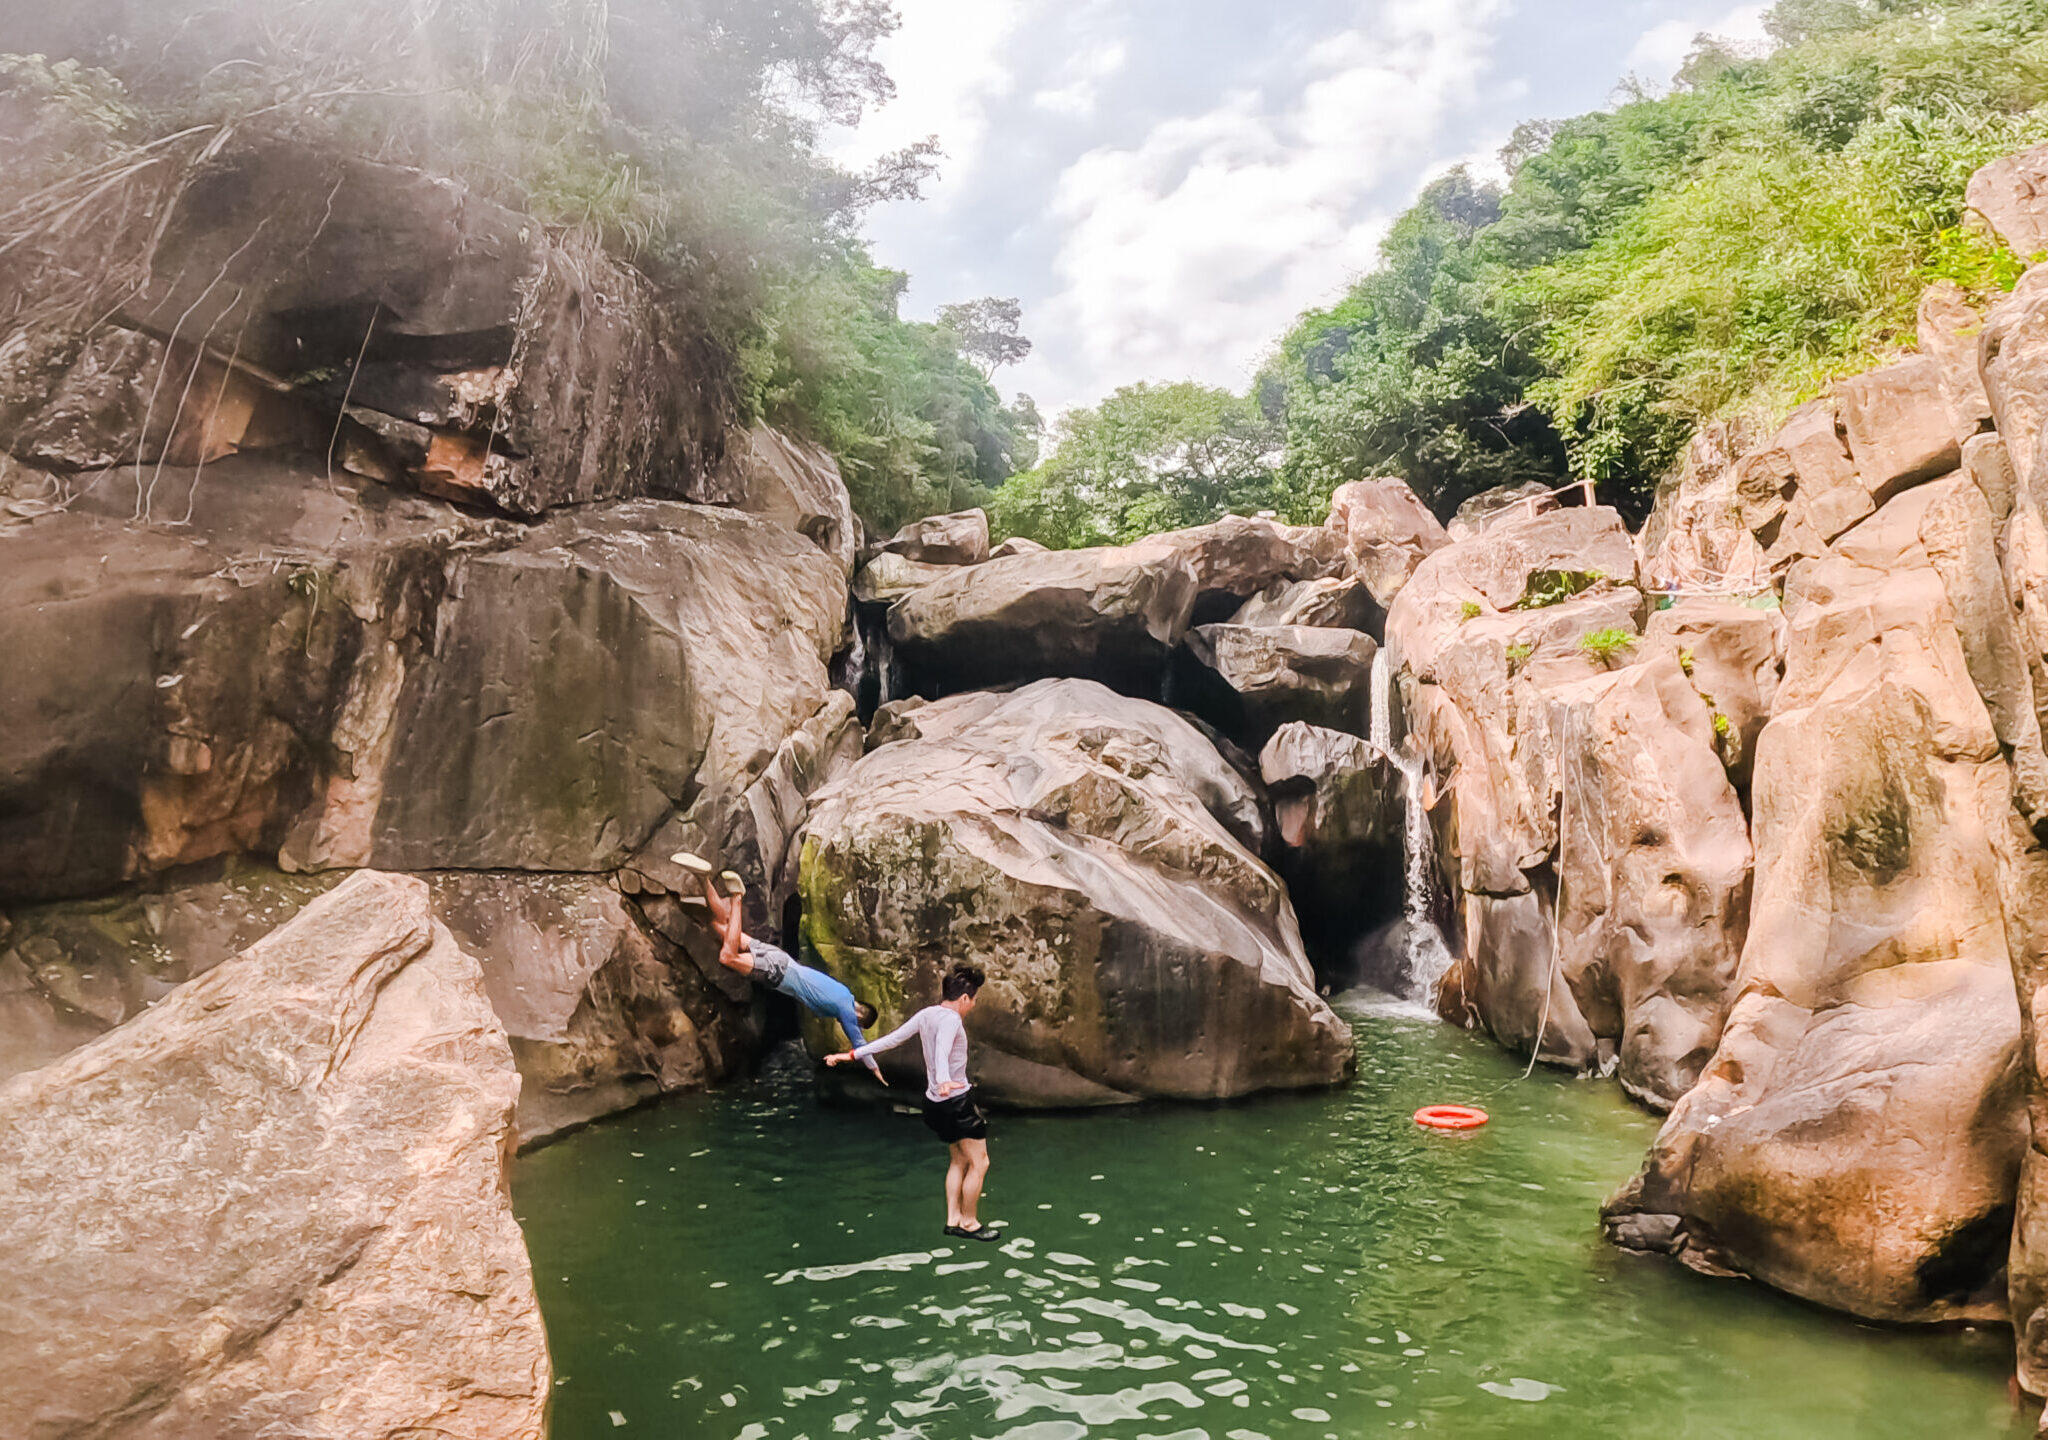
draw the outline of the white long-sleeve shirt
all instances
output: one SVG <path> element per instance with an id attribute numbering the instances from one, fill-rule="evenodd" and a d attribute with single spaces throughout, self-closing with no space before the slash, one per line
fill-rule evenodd
<path id="1" fill-rule="evenodd" d="M 964 1092 L 969 1083 L 966 1078 L 967 1040 L 962 1020 L 957 1012 L 938 1004 L 919 1011 L 897 1029 L 852 1051 L 857 1058 L 864 1059 L 875 1053 L 902 1045 L 915 1035 L 921 1040 L 927 1079 L 926 1097 L 935 1102 Z"/>

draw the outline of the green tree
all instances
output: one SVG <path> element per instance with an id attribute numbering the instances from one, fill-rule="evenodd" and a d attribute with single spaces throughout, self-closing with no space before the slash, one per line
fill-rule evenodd
<path id="1" fill-rule="evenodd" d="M 955 336 L 961 353 L 977 363 L 985 380 L 992 379 L 995 372 L 1004 366 L 1021 362 L 1032 350 L 1032 342 L 1021 333 L 1021 305 L 1016 298 L 985 297 L 974 301 L 940 306 L 936 322 Z"/>
<path id="2" fill-rule="evenodd" d="M 1133 540 L 1148 533 L 1205 523 L 1228 513 L 1250 513 L 1274 507 L 1280 495 L 1276 470 L 1283 438 L 1280 429 L 1251 400 L 1218 388 L 1183 382 L 1165 385 L 1139 384 L 1120 388 L 1095 408 L 1070 410 L 1060 417 L 1053 454 L 1033 470 L 1008 481 L 992 496 L 991 517 L 1002 534 L 1022 534 L 1055 547 Z"/>

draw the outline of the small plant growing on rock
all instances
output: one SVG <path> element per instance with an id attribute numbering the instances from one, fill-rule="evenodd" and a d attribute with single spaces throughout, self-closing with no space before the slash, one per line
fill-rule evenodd
<path id="1" fill-rule="evenodd" d="M 1637 637 L 1622 628 L 1608 628 L 1590 632 L 1581 637 L 1578 647 L 1606 666 L 1611 666 L 1616 657 L 1635 647 Z"/>
<path id="2" fill-rule="evenodd" d="M 1516 642 L 1506 647 L 1506 661 L 1509 675 L 1513 676 L 1526 664 L 1533 651 L 1533 646 L 1527 642 Z"/>
<path id="3" fill-rule="evenodd" d="M 1590 589 L 1607 578 L 1604 573 L 1596 570 L 1544 570 L 1532 573 L 1526 581 L 1524 595 L 1513 604 L 1513 609 L 1528 610 L 1556 605 Z"/>
<path id="4" fill-rule="evenodd" d="M 1712 726 L 1715 734 L 1724 741 L 1729 738 L 1732 731 L 1732 724 L 1728 715 L 1717 710 L 1712 715 Z"/>
<path id="5" fill-rule="evenodd" d="M 1482 612 L 1482 608 L 1477 601 L 1466 600 L 1460 607 L 1461 622 L 1478 618 Z"/>
<path id="6" fill-rule="evenodd" d="M 1676 654 L 1677 661 L 1683 673 L 1689 678 L 1693 675 L 1695 661 L 1693 653 L 1688 647 L 1679 647 Z"/>

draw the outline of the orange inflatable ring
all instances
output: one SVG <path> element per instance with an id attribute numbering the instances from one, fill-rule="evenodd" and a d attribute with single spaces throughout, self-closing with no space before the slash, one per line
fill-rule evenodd
<path id="1" fill-rule="evenodd" d="M 1414 1112 L 1414 1123 L 1425 1128 L 1455 1131 L 1475 1129 L 1488 1123 L 1489 1117 L 1486 1112 L 1475 1107 L 1446 1104 L 1426 1106 Z"/>

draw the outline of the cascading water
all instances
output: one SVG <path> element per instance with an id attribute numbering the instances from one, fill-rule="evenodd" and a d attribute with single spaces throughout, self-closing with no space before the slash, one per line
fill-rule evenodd
<path id="1" fill-rule="evenodd" d="M 1405 948 L 1410 998 L 1431 1005 L 1453 958 L 1432 916 L 1433 838 L 1425 805 L 1425 775 L 1421 760 L 1394 747 L 1391 734 L 1393 669 L 1383 650 L 1372 662 L 1369 743 L 1401 775 L 1405 807 L 1403 828 Z"/>

